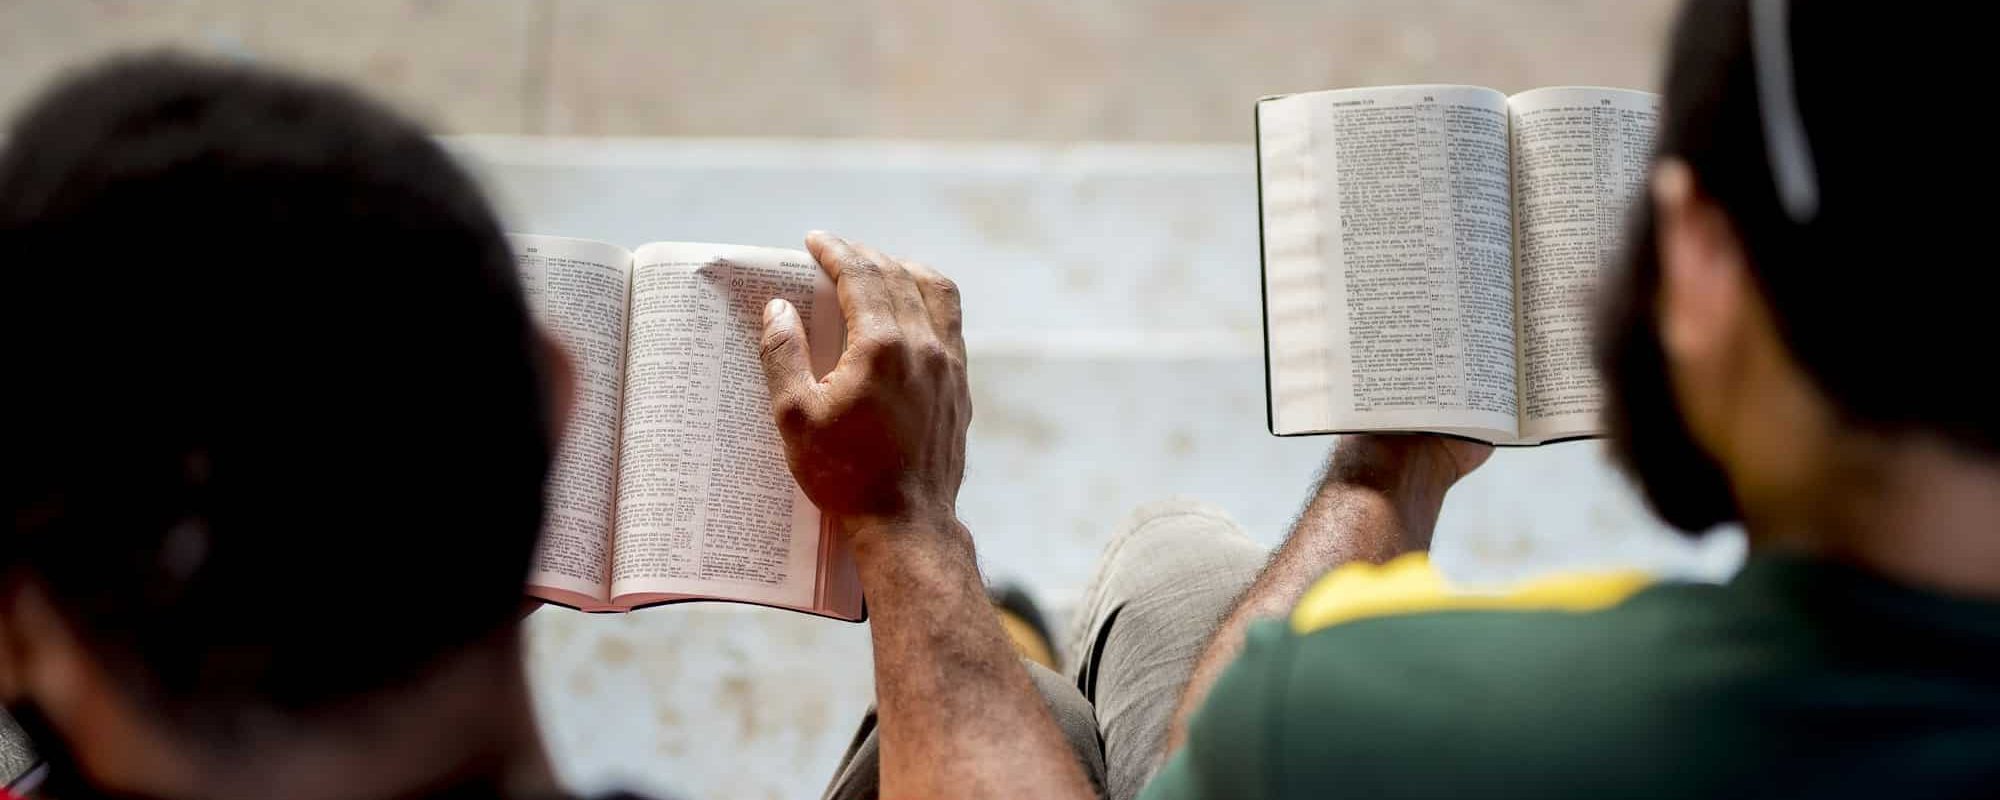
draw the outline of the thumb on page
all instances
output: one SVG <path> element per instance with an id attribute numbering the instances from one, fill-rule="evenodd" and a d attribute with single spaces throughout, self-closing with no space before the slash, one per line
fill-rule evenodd
<path id="1" fill-rule="evenodd" d="M 762 365 L 766 376 L 772 408 L 782 429 L 787 418 L 805 410 L 815 378 L 812 373 L 809 355 L 809 346 L 802 321 L 793 305 L 781 298 L 774 298 L 765 305 L 761 347 Z"/>

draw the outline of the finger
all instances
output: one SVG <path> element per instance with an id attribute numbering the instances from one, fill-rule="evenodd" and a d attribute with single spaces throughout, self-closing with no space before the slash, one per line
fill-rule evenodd
<path id="1" fill-rule="evenodd" d="M 864 257 L 874 261 L 882 266 L 884 282 L 899 324 L 907 330 L 920 329 L 928 333 L 930 327 L 925 301 L 917 284 L 902 261 L 889 256 L 864 243 L 849 242 Z"/>
<path id="2" fill-rule="evenodd" d="M 938 338 L 963 358 L 965 350 L 962 329 L 962 313 L 959 289 L 953 281 L 921 262 L 907 261 L 902 263 L 921 292 L 929 318 Z"/>
<path id="3" fill-rule="evenodd" d="M 761 359 L 767 382 L 772 410 L 782 432 L 788 429 L 788 421 L 812 410 L 816 381 L 811 368 L 809 344 L 804 326 L 795 308 L 783 298 L 774 298 L 765 306 L 761 350 Z"/>
<path id="4" fill-rule="evenodd" d="M 868 258 L 843 239 L 821 231 L 814 231 L 808 234 L 806 241 L 809 251 L 834 282 L 837 296 L 843 313 L 849 343 L 865 333 L 881 334 L 893 332 L 895 324 L 895 310 L 887 290 L 881 263 Z"/>

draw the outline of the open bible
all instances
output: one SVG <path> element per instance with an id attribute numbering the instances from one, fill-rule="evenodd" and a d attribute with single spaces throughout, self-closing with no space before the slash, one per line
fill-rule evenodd
<path id="1" fill-rule="evenodd" d="M 824 375 L 837 361 L 845 333 L 833 286 L 810 255 L 797 251 L 715 244 L 650 243 L 631 251 L 601 242 L 556 237 L 511 235 L 527 303 L 572 358 L 577 383 L 571 411 L 546 491 L 544 529 L 529 579 L 531 595 L 588 611 L 619 611 L 676 601 L 721 600 L 774 606 L 848 620 L 866 616 L 852 555 L 792 479 L 772 416 L 760 355 L 763 307 L 773 296 L 789 299 L 807 326 L 816 372 Z"/>
<path id="2" fill-rule="evenodd" d="M 1578 87 L 1543 88 L 1509 96 L 1481 87 L 1434 85 L 1347 89 L 1264 98 L 1256 108 L 1269 427 L 1277 435 L 1363 431 L 1425 431 L 1518 446 L 1600 434 L 1601 393 L 1591 354 L 1592 299 L 1599 272 L 1622 248 L 1627 209 L 1651 162 L 1658 97 L 1630 90 Z"/>

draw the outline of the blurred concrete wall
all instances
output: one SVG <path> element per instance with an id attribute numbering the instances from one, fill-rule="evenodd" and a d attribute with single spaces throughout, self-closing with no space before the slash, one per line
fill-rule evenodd
<path id="1" fill-rule="evenodd" d="M 233 56 L 297 65 L 361 83 L 402 103 L 446 132 L 666 136 L 907 137 L 995 140 L 1246 141 L 1249 102 L 1261 94 L 1380 83 L 1465 82 L 1512 90 L 1582 81 L 1651 88 L 1673 0 L 884 0 L 347 0 L 311 2 L 244 0 L 0 0 L 0 108 L 12 109 L 60 69 L 116 49 L 166 44 Z"/>

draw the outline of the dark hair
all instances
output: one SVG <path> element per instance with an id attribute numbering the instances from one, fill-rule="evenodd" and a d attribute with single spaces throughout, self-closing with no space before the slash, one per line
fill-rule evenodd
<path id="1" fill-rule="evenodd" d="M 1873 4 L 1789 0 L 1789 48 L 1796 98 L 1819 187 L 1818 214 L 1802 223 L 1787 215 L 1780 201 L 1766 142 L 1752 40 L 1747 0 L 1689 0 L 1674 34 L 1660 133 L 1660 152 L 1690 163 L 1702 190 L 1725 209 L 1747 249 L 1759 289 L 1767 300 L 1785 343 L 1824 394 L 1857 426 L 1886 433 L 1930 433 L 1973 452 L 2000 456 L 2000 415 L 1985 388 L 1991 355 L 1996 273 L 1974 244 L 1991 227 L 1985 193 L 1994 174 L 1980 102 L 1965 96 L 1967 81 L 1986 71 L 1961 69 L 1974 55 L 1984 28 L 1928 11 L 1888 12 Z"/>
<path id="2" fill-rule="evenodd" d="M 541 516 L 541 491 L 552 448 L 536 341 L 501 228 L 475 184 L 420 127 L 343 87 L 254 67 L 157 54 L 116 59 L 60 81 L 19 115 L 0 160 L 0 268 L 6 276 L 5 357 L 15 405 L 6 420 L 10 527 L 0 552 L 8 592 L 29 579 L 44 587 L 96 656 L 138 700 L 184 724 L 224 734 L 242 710 L 311 714 L 411 681 L 465 647 L 494 641 L 514 623 Z"/>

